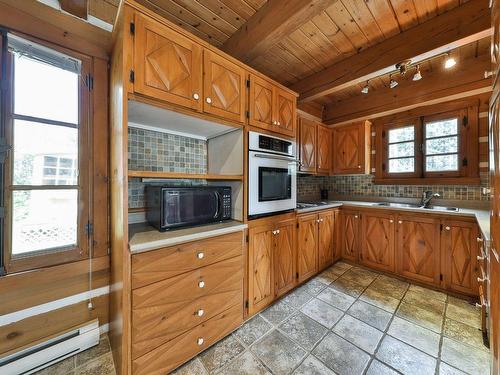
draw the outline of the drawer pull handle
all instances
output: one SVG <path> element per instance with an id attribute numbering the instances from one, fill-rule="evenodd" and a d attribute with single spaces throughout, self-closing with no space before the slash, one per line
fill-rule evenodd
<path id="1" fill-rule="evenodd" d="M 477 260 L 480 261 L 482 261 L 486 259 L 484 256 L 477 256 Z"/>
<path id="2" fill-rule="evenodd" d="M 200 337 L 200 338 L 197 339 L 197 343 L 199 346 L 203 345 L 204 341 L 204 339 Z"/>
<path id="3" fill-rule="evenodd" d="M 209 97 L 207 97 L 206 100 L 207 103 L 210 104 L 212 103 L 212 99 Z"/>
<path id="4" fill-rule="evenodd" d="M 197 258 L 199 259 L 203 259 L 204 257 L 204 253 L 203 252 L 199 252 L 198 254 L 197 252 Z"/>
<path id="5" fill-rule="evenodd" d="M 193 96 L 193 97 L 195 100 L 199 100 L 199 94 L 198 93 L 194 93 Z"/>
<path id="6" fill-rule="evenodd" d="M 201 282 L 200 280 L 198 284 L 199 288 L 204 288 L 205 286 L 205 282 L 202 280 Z"/>
<path id="7" fill-rule="evenodd" d="M 203 309 L 199 309 L 196 311 L 196 315 L 199 317 L 202 317 L 204 315 L 204 311 Z"/>

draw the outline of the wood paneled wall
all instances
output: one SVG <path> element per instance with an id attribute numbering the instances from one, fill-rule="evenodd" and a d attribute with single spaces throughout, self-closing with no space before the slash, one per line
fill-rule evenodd
<path id="1" fill-rule="evenodd" d="M 108 61 L 106 49 L 96 42 L 94 29 L 76 22 L 69 16 L 58 15 L 56 19 L 60 22 L 56 25 L 44 19 L 50 10 L 35 17 L 12 7 L 9 0 L 0 2 L 0 26 L 40 39 L 44 41 L 88 55 L 92 58 L 92 72 L 94 79 L 94 87 L 91 93 L 92 108 L 90 154 L 89 167 L 91 179 L 91 219 L 94 226 L 92 263 L 87 259 L 26 272 L 9 274 L 0 278 L 0 357 L 58 334 L 96 318 L 101 326 L 108 323 L 108 294 L 110 269 L 109 248 L 109 161 L 108 143 L 109 137 L 108 114 Z M 93 309 L 88 308 L 87 292 L 99 289 L 99 296 L 93 299 Z M 73 304 L 66 303 L 61 299 L 80 295 Z M 20 310 L 25 313 L 26 318 L 18 320 Z M 110 38 L 102 33 L 101 38 L 106 38 Z"/>

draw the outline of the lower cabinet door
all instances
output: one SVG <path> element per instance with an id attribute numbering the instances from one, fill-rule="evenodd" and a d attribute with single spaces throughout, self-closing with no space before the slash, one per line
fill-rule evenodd
<path id="1" fill-rule="evenodd" d="M 416 218 L 403 216 L 399 216 L 397 224 L 397 242 L 396 246 L 397 262 L 397 272 L 407 278 L 433 285 L 440 286 L 440 222 L 438 219 L 428 218 Z"/>
<path id="2" fill-rule="evenodd" d="M 360 263 L 367 266 L 385 271 L 394 272 L 395 268 L 394 254 L 395 244 L 395 231 L 394 216 L 381 213 L 366 213 L 362 215 L 361 226 L 361 239 L 359 259 L 360 257 Z"/>
<path id="3" fill-rule="evenodd" d="M 298 265 L 298 281 L 301 282 L 312 276 L 317 272 L 318 268 L 318 214 L 311 214 L 309 215 L 303 215 L 298 217 L 298 249 L 297 253 Z"/>
<path id="4" fill-rule="evenodd" d="M 276 233 L 274 238 L 275 244 L 275 248 L 273 253 L 274 271 L 275 295 L 279 296 L 291 290 L 297 284 L 296 272 L 296 252 L 297 248 L 296 243 L 296 219 L 290 219 L 279 224 L 274 232 Z"/>
<path id="5" fill-rule="evenodd" d="M 358 261 L 359 233 L 360 213 L 355 211 L 341 210 L 340 217 L 340 236 L 339 234 L 340 240 L 341 253 L 342 257 L 348 260 L 356 262 Z"/>
<path id="6" fill-rule="evenodd" d="M 248 268 L 249 272 L 248 279 L 248 292 L 249 298 L 248 305 L 248 313 L 251 315 L 267 306 L 274 298 L 273 261 L 274 235 L 268 225 L 261 226 L 249 229 L 249 241 Z"/>
<path id="7" fill-rule="evenodd" d="M 327 267 L 333 263 L 334 255 L 334 244 L 335 214 L 334 210 L 329 210 L 318 213 L 319 222 L 318 227 L 318 265 L 319 271 Z"/>
<path id="8" fill-rule="evenodd" d="M 477 239 L 478 235 L 478 229 L 476 224 L 471 222 L 457 221 L 445 221 L 443 225 L 441 250 L 442 254 L 443 275 L 445 287 L 450 290 L 473 295 L 478 295 L 479 290 L 478 279 L 479 273 L 477 257 L 478 253 Z"/>

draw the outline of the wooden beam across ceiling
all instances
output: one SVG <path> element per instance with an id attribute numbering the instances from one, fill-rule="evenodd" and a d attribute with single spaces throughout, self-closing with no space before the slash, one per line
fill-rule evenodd
<path id="1" fill-rule="evenodd" d="M 449 71 L 437 69 L 425 73 L 424 79 L 417 81 L 404 81 L 396 88 L 385 87 L 367 95 L 359 95 L 352 98 L 339 101 L 332 105 L 326 107 L 323 118 L 323 122 L 330 125 L 338 125 L 357 121 L 382 117 L 425 105 L 436 104 L 469 96 L 491 91 L 492 79 L 484 77 L 484 72 L 490 69 L 491 63 L 489 53 L 485 53 L 476 57 L 471 57 L 462 61 Z"/>
<path id="2" fill-rule="evenodd" d="M 481 39 L 490 36 L 492 32 L 490 12 L 487 0 L 474 0 L 407 30 L 359 53 L 332 65 L 299 81 L 290 87 L 300 94 L 299 101 L 310 101 L 385 74 L 393 70 L 396 63 L 409 59 L 415 63 Z"/>
<path id="3" fill-rule="evenodd" d="M 242 61 L 248 63 L 264 53 L 281 40 L 337 1 L 339 0 L 289 0 L 285 2 L 278 0 L 269 0 L 266 4 L 259 9 L 253 16 L 226 41 L 222 47 L 225 52 Z"/>

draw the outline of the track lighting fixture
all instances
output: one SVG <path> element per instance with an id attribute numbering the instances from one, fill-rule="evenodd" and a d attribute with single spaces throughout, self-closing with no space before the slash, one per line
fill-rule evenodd
<path id="1" fill-rule="evenodd" d="M 362 88 L 361 93 L 366 94 L 368 94 L 369 90 L 369 82 L 367 81 L 366 85 Z"/>
<path id="2" fill-rule="evenodd" d="M 390 76 L 390 80 L 389 87 L 392 89 L 396 87 L 397 85 L 398 87 L 398 82 L 391 77 L 393 76 Z"/>
<path id="3" fill-rule="evenodd" d="M 451 57 L 449 53 L 447 53 L 447 57 L 445 61 L 444 67 L 447 69 L 449 69 L 456 65 L 456 60 L 452 57 Z"/>
<path id="4" fill-rule="evenodd" d="M 418 81 L 422 79 L 422 77 L 419 66 L 420 65 L 416 65 L 416 71 L 412 79 L 414 81 Z"/>

